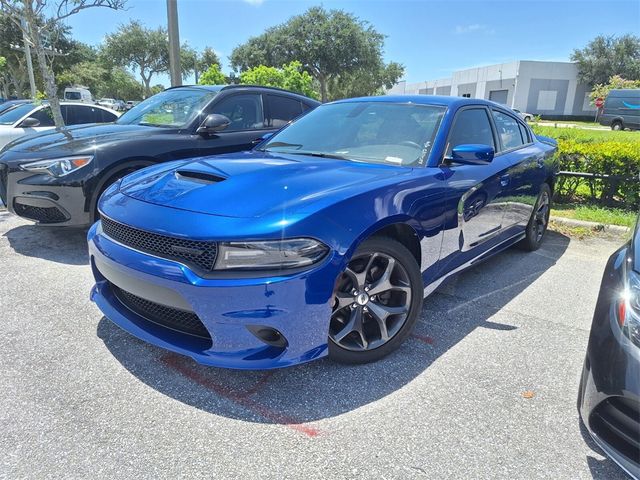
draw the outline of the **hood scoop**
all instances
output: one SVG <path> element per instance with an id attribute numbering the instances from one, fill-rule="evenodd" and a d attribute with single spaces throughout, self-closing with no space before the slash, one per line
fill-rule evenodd
<path id="1" fill-rule="evenodd" d="M 205 172 L 180 169 L 175 172 L 176 179 L 190 181 L 203 184 L 212 184 L 221 182 L 227 179 L 226 178 L 212 173 Z"/>

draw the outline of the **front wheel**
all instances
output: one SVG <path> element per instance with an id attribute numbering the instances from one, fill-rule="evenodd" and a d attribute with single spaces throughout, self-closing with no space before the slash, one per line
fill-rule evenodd
<path id="1" fill-rule="evenodd" d="M 624 129 L 622 122 L 616 121 L 611 124 L 611 129 L 615 131 L 619 131 Z"/>
<path id="2" fill-rule="evenodd" d="M 359 247 L 346 268 L 337 281 L 329 334 L 329 356 L 334 360 L 345 363 L 365 363 L 375 361 L 397 349 L 410 333 L 416 322 L 422 305 L 423 295 L 423 284 L 418 264 L 407 248 L 397 241 L 387 238 L 382 237 L 369 239 Z"/>
<path id="3" fill-rule="evenodd" d="M 544 183 L 542 187 L 526 229 L 526 236 L 520 243 L 521 248 L 528 251 L 534 251 L 538 249 L 541 244 L 547 229 L 550 215 L 551 193 L 549 185 Z"/>

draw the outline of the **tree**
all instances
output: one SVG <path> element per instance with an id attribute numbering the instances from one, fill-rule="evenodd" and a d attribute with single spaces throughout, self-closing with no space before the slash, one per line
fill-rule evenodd
<path id="1" fill-rule="evenodd" d="M 611 77 L 606 84 L 596 84 L 590 94 L 591 103 L 593 104 L 597 98 L 606 98 L 611 89 L 640 89 L 640 80 L 627 80 L 618 75 L 616 75 Z"/>
<path id="2" fill-rule="evenodd" d="M 222 85 L 226 83 L 226 79 L 223 73 L 221 72 L 218 64 L 212 64 L 201 76 L 198 83 L 202 85 Z"/>
<path id="3" fill-rule="evenodd" d="M 240 78 L 240 84 L 259 85 L 277 87 L 300 93 L 313 98 L 319 98 L 319 93 L 314 88 L 314 83 L 313 79 L 309 73 L 302 70 L 302 66 L 300 62 L 293 62 L 284 65 L 280 68 L 270 67 L 263 65 L 248 69 L 241 73 Z"/>
<path id="4" fill-rule="evenodd" d="M 199 83 L 199 77 L 201 73 L 207 71 L 211 65 L 216 65 L 221 66 L 221 63 L 219 57 L 211 47 L 205 47 L 201 54 L 196 54 L 193 72 L 195 77 L 195 83 Z"/>
<path id="5" fill-rule="evenodd" d="M 121 25 L 116 33 L 107 35 L 102 53 L 111 59 L 115 65 L 130 68 L 137 70 L 143 83 L 145 96 L 151 95 L 151 80 L 154 74 L 167 72 L 169 67 L 168 42 L 167 33 L 165 29 L 161 27 L 154 29 L 146 29 L 139 21 L 132 21 L 128 24 Z"/>
<path id="6" fill-rule="evenodd" d="M 618 75 L 624 78 L 635 80 L 640 79 L 640 37 L 629 34 L 618 37 L 610 36 L 598 36 L 588 43 L 585 48 L 574 50 L 570 59 L 578 64 L 579 77 L 582 82 L 589 85 L 606 84 L 612 76 Z"/>
<path id="7" fill-rule="evenodd" d="M 33 48 L 42 78 L 46 94 L 50 104 L 55 125 L 59 128 L 64 126 L 64 121 L 62 117 L 55 78 L 51 58 L 55 58 L 55 51 L 50 48 L 54 43 L 56 32 L 59 32 L 63 21 L 85 9 L 95 7 L 107 7 L 115 10 L 123 8 L 126 0 L 58 0 L 54 5 L 50 5 L 46 0 L 0 0 L 0 13 L 8 16 L 21 31 L 25 39 Z M 53 54 L 48 58 L 48 53 Z"/>
<path id="8" fill-rule="evenodd" d="M 244 44 L 234 48 L 230 58 L 232 67 L 239 72 L 261 65 L 276 67 L 295 61 L 301 62 L 303 68 L 313 76 L 319 84 L 322 101 L 340 97 L 340 91 L 330 90 L 340 76 L 349 76 L 354 86 L 362 77 L 366 85 L 367 94 L 376 93 L 384 84 L 395 83 L 404 70 L 401 65 L 385 65 L 382 59 L 384 36 L 376 31 L 368 22 L 361 21 L 353 15 L 341 10 L 326 10 L 322 7 L 312 7 L 303 14 L 291 18 L 283 24 L 267 29 L 262 35 L 251 38 Z"/>

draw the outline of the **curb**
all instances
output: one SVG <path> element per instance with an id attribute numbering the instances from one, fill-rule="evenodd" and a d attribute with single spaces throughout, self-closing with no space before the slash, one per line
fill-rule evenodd
<path id="1" fill-rule="evenodd" d="M 631 229 L 629 227 L 616 225 L 605 224 L 562 217 L 554 216 L 550 216 L 550 220 L 556 223 L 572 227 L 581 227 L 593 230 L 621 234 L 629 233 Z"/>

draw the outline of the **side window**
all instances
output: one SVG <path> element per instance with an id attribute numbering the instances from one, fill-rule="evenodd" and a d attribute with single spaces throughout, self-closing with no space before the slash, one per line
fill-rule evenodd
<path id="1" fill-rule="evenodd" d="M 236 131 L 257 129 L 261 129 L 265 127 L 264 117 L 261 98 L 260 94 L 238 94 L 223 99 L 214 105 L 210 112 L 223 115 L 229 118 L 231 122 L 226 131 Z"/>
<path id="2" fill-rule="evenodd" d="M 271 127 L 278 128 L 282 127 L 290 121 L 299 116 L 302 112 L 301 102 L 295 99 L 289 98 L 282 96 L 266 94 L 269 114 L 267 125 Z"/>
<path id="3" fill-rule="evenodd" d="M 518 121 L 509 115 L 494 110 L 492 112 L 498 134 L 501 138 L 503 149 L 508 150 L 520 147 L 525 143 L 523 139 Z"/>
<path id="4" fill-rule="evenodd" d="M 471 109 L 466 109 L 458 113 L 455 118 L 451 131 L 447 148 L 446 156 L 450 156 L 453 148 L 459 145 L 468 144 L 476 144 L 489 145 L 495 149 L 494 138 L 489 118 L 487 112 L 484 108 L 475 108 Z"/>
<path id="5" fill-rule="evenodd" d="M 531 143 L 531 139 L 527 129 L 523 124 L 519 122 L 518 124 L 519 126 L 523 141 L 526 144 Z"/>
<path id="6" fill-rule="evenodd" d="M 33 117 L 40 121 L 39 127 L 52 127 L 55 125 L 53 119 L 53 115 L 49 107 L 45 107 L 29 115 L 29 117 Z"/>
<path id="7" fill-rule="evenodd" d="M 118 116 L 108 111 L 101 109 L 95 109 L 96 111 L 96 120 L 94 120 L 98 123 L 102 123 L 115 122 L 118 118 Z"/>

